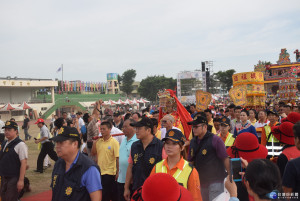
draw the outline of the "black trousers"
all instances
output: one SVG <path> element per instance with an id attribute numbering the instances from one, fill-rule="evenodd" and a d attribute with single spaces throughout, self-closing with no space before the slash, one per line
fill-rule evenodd
<path id="1" fill-rule="evenodd" d="M 102 201 L 117 201 L 117 182 L 115 180 L 115 175 L 101 175 L 102 188 Z"/>
<path id="2" fill-rule="evenodd" d="M 118 197 L 118 201 L 126 201 L 124 197 L 124 185 L 126 184 L 117 182 Z"/>
<path id="3" fill-rule="evenodd" d="M 55 151 L 54 150 L 54 144 L 51 142 L 45 142 L 44 144 L 43 142 L 40 153 L 38 157 L 37 164 L 37 171 L 43 172 L 43 166 L 44 158 L 46 157 L 47 153 L 51 159 L 55 161 L 59 160 L 58 159 L 58 157 Z"/>
<path id="4" fill-rule="evenodd" d="M 125 183 L 121 183 L 117 182 L 118 199 L 118 201 L 126 201 L 124 197 L 124 187 Z M 131 184 L 129 188 L 131 193 L 130 192 L 130 196 L 131 198 L 134 192 L 132 192 L 132 186 Z"/>
<path id="5" fill-rule="evenodd" d="M 18 199 L 19 194 L 17 188 L 17 183 L 19 178 L 17 177 L 7 177 L 3 176 L 2 178 L 1 176 L 1 197 L 2 201 L 17 201 Z"/>

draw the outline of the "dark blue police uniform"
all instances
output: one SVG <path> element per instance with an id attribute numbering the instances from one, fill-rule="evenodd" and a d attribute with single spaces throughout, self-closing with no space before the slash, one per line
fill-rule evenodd
<path id="1" fill-rule="evenodd" d="M 65 171 L 66 164 L 63 159 L 59 159 L 55 164 L 52 174 L 52 179 L 51 186 L 53 194 L 52 195 L 52 201 L 62 201 L 67 200 L 78 201 L 82 201 L 82 200 L 86 201 L 90 200 L 90 196 L 85 186 L 81 187 L 81 180 L 83 175 L 91 166 L 95 166 L 99 171 L 99 168 L 93 161 L 83 154 L 79 153 L 77 162 L 66 172 Z"/>
<path id="2" fill-rule="evenodd" d="M 133 186 L 132 188 L 133 192 L 143 185 L 144 182 L 151 172 L 156 163 L 162 160 L 162 153 L 163 145 L 162 141 L 154 137 L 150 144 L 147 146 L 145 150 L 144 149 L 142 142 L 140 140 L 133 143 L 131 149 L 131 155 L 133 163 L 132 171 L 133 181 Z"/>

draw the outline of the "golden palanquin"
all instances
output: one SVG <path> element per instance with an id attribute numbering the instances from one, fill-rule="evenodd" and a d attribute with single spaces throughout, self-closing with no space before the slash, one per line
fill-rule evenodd
<path id="1" fill-rule="evenodd" d="M 241 73 L 235 74 L 232 76 L 233 82 L 233 87 L 229 92 L 229 94 L 231 98 L 236 105 L 253 107 L 254 106 L 264 106 L 265 104 L 266 96 L 264 88 L 264 76 L 262 72 L 244 72 L 246 73 Z"/>

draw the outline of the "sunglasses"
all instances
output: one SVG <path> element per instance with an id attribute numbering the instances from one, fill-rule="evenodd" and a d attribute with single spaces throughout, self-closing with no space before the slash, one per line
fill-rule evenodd
<path id="1" fill-rule="evenodd" d="M 167 123 L 167 120 L 162 120 L 161 122 L 163 123 Z"/>
<path id="2" fill-rule="evenodd" d="M 193 125 L 192 128 L 204 127 L 203 126 L 205 125 L 198 125 L 200 126 Z"/>

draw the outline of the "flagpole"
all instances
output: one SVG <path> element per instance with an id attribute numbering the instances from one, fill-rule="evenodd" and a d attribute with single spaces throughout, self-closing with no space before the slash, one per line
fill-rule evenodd
<path id="1" fill-rule="evenodd" d="M 62 82 L 63 80 L 63 63 L 61 67 L 62 67 Z"/>

